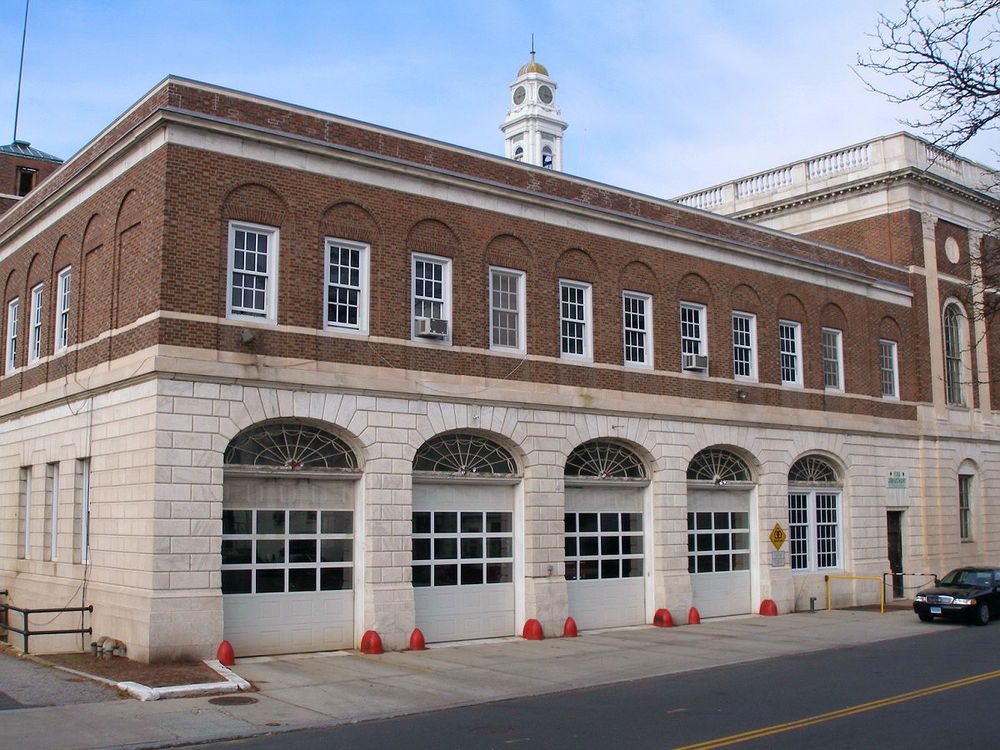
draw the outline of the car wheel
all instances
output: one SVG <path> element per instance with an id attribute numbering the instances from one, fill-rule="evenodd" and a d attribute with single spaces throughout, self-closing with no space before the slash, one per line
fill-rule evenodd
<path id="1" fill-rule="evenodd" d="M 931 622 L 934 620 L 934 616 L 932 614 L 923 612 L 919 612 L 918 617 L 921 621 L 926 622 Z"/>
<path id="2" fill-rule="evenodd" d="M 990 611 L 988 605 L 985 603 L 980 603 L 975 611 L 974 622 L 977 625 L 984 626 L 988 624 L 990 620 Z"/>

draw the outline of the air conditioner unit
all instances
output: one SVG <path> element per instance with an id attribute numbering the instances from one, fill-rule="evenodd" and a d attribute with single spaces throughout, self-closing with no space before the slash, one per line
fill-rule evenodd
<path id="1" fill-rule="evenodd" d="M 707 372 L 709 364 L 707 355 L 693 354 L 682 354 L 682 370 L 687 371 Z"/>
<path id="2" fill-rule="evenodd" d="M 432 338 L 444 338 L 448 336 L 449 324 L 448 320 L 444 319 L 421 317 L 415 318 L 415 335 L 419 337 Z"/>

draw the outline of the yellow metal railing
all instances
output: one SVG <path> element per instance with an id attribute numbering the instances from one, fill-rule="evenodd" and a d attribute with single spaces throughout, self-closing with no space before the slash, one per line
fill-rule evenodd
<path id="1" fill-rule="evenodd" d="M 825 575 L 826 585 L 826 589 L 827 607 L 828 611 L 832 610 L 831 593 L 831 582 L 833 579 L 856 580 L 867 580 L 879 582 L 880 604 L 880 613 L 885 613 L 885 592 L 884 579 L 880 577 L 837 575 Z"/>

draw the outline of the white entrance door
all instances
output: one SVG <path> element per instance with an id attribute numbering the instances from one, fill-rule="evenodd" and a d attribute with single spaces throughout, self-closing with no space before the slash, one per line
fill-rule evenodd
<path id="1" fill-rule="evenodd" d="M 688 536 L 688 556 L 694 605 L 702 617 L 722 616 L 749 613 L 751 609 L 749 492 L 740 490 L 729 491 L 719 490 L 689 489 Z"/>
<path id="2" fill-rule="evenodd" d="M 307 479 L 227 477 L 224 487 L 222 553 L 222 577 L 224 634 L 238 656 L 273 654 L 351 648 L 354 644 L 353 549 L 354 513 L 354 482 Z"/>
<path id="3" fill-rule="evenodd" d="M 514 615 L 512 487 L 456 483 L 415 484 L 413 490 L 413 580 L 416 623 L 428 643 L 514 635 Z"/>
<path id="4" fill-rule="evenodd" d="M 634 487 L 566 487 L 565 535 L 566 571 L 569 612 L 580 629 L 587 629 L 641 624 L 645 621 L 644 528 L 642 509 L 642 488 Z"/>

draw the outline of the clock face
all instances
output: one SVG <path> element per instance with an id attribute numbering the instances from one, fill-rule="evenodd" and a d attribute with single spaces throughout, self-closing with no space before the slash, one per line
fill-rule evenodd
<path id="1" fill-rule="evenodd" d="M 519 86 L 514 92 L 513 96 L 513 100 L 516 105 L 520 105 L 524 102 L 526 94 L 525 90 L 523 86 Z"/>
<path id="2" fill-rule="evenodd" d="M 539 89 L 538 93 L 539 95 L 539 99 L 544 103 L 548 104 L 552 102 L 553 98 L 553 93 L 551 89 L 547 86 L 542 85 Z"/>

